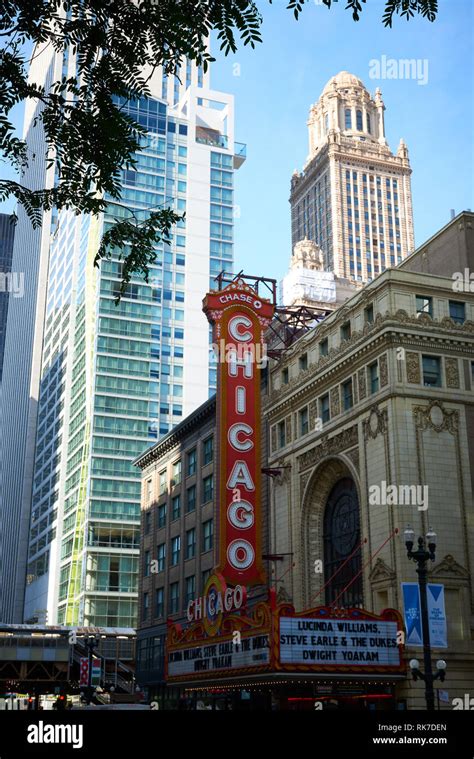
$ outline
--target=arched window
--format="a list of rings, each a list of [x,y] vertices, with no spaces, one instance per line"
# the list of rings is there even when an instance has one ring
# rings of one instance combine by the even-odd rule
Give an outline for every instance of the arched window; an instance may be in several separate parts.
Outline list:
[[[352,120],[351,109],[345,109],[345,129],[347,130],[352,129]]]
[[[361,607],[363,603],[363,590],[361,568],[360,526],[359,502],[355,484],[351,478],[347,477],[340,480],[332,489],[326,504],[323,531],[325,583],[327,581],[325,602],[328,605],[337,600],[337,607]]]
[[[357,130],[359,131],[363,131],[362,115],[362,111],[357,109],[356,114],[356,122]]]
[[[367,129],[366,131],[370,134],[371,134],[371,123],[370,114],[368,113],[366,113],[366,117]]]

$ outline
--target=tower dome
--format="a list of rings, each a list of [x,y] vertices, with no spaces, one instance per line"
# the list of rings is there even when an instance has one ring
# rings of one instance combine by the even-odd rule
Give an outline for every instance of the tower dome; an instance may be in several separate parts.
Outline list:
[[[318,101],[311,107],[308,124],[309,130],[310,149],[309,160],[323,146],[329,142],[340,142],[340,136],[359,142],[364,141],[386,145],[383,115],[384,107],[380,90],[376,91],[375,97],[371,96],[361,79],[347,71],[341,71],[330,79],[325,86]]]
[[[323,95],[331,91],[357,87],[367,91],[363,83],[359,78],[347,71],[341,71],[329,80],[323,90],[322,95]]]

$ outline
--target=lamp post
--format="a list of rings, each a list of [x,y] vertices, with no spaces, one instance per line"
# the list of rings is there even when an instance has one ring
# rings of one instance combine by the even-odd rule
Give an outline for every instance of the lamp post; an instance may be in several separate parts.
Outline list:
[[[93,653],[95,648],[98,647],[100,640],[95,636],[89,636],[86,641],[86,646],[88,650],[88,684],[86,694],[87,692],[86,698],[87,704],[90,704],[92,696],[92,667]]]
[[[419,678],[425,682],[425,695],[427,710],[431,711],[435,709],[433,682],[438,678],[443,682],[445,678],[446,663],[443,659],[437,662],[437,673],[433,674],[431,654],[429,623],[427,599],[427,576],[428,572],[427,565],[428,560],[435,561],[436,533],[430,528],[425,537],[418,537],[418,549],[413,551],[415,531],[408,525],[404,532],[405,542],[408,558],[416,562],[420,595],[420,604],[422,628],[424,673],[420,671],[418,660],[414,659],[409,662],[414,682]]]

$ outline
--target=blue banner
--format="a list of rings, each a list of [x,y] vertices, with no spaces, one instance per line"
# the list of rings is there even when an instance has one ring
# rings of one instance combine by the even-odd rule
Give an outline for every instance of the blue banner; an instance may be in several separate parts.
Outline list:
[[[405,645],[409,645],[418,646],[423,645],[422,629],[420,604],[419,587],[417,583],[402,583],[403,600],[404,608],[404,617],[406,633]]]
[[[439,648],[447,648],[447,634],[446,619],[444,597],[444,586],[440,584],[428,584],[427,589],[428,614],[430,622],[430,640],[431,646]]]
[[[427,584],[427,601],[430,632],[430,646],[437,648],[447,648],[447,634],[444,598],[444,586],[440,584]],[[419,587],[418,583],[402,583],[402,587],[404,610],[404,617],[406,632],[406,645],[417,646],[423,646],[423,639]]]

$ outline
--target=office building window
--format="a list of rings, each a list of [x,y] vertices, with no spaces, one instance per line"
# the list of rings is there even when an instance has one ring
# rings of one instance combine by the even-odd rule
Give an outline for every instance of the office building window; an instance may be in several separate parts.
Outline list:
[[[196,464],[197,460],[196,449],[193,449],[188,453],[187,458],[187,475],[190,476],[196,473]]]
[[[143,620],[146,620],[148,618],[149,608],[149,595],[146,591],[143,595],[142,617]]]
[[[342,384],[343,406],[344,410],[349,410],[353,405],[353,394],[352,379],[349,380]]]
[[[323,423],[330,421],[330,411],[329,398],[329,394],[326,394],[320,398],[320,413],[321,419]]]
[[[165,527],[166,523],[166,504],[163,504],[158,507],[158,528],[162,528]]]
[[[160,495],[167,491],[167,474],[166,470],[163,470],[159,475],[159,491]]]
[[[186,559],[194,558],[195,555],[196,543],[196,531],[193,527],[192,529],[186,531]]]
[[[284,369],[283,369],[281,374],[282,380],[282,384],[285,385],[289,383],[289,370],[290,369],[286,368]]]
[[[373,323],[374,319],[374,311],[373,304],[371,304],[366,307],[364,312],[365,318],[365,322],[369,323]]]
[[[166,545],[163,543],[157,546],[157,568],[158,572],[164,571],[165,567],[166,551]]]
[[[212,436],[204,441],[203,446],[204,466],[212,462],[213,458],[213,438]]]
[[[180,484],[181,480],[181,462],[180,460],[176,462],[175,462],[172,467],[172,478],[171,485],[174,486]]]
[[[187,513],[194,511],[196,507],[196,486],[193,486],[187,489],[187,494],[186,509]]]
[[[172,520],[175,520],[179,518],[181,510],[180,495],[178,495],[172,498]]]
[[[300,435],[304,435],[308,433],[309,426],[308,415],[308,408],[306,407],[299,411],[299,427]]]
[[[203,478],[203,503],[205,503],[212,500],[213,496],[213,474]]]
[[[149,534],[151,527],[151,511],[149,510],[145,512],[145,534]]]
[[[155,617],[160,618],[158,617],[163,617],[164,613],[164,588],[158,588],[155,592]]]
[[[362,115],[362,111],[357,109],[356,114],[356,126],[358,131],[363,131]]]
[[[433,315],[432,302],[432,298],[428,296],[416,295],[416,310],[417,314],[425,313],[432,317]]]
[[[175,582],[170,584],[170,599],[169,608],[170,614],[177,613],[179,610],[179,582]]]
[[[211,550],[213,545],[213,520],[211,519],[203,523],[202,544],[202,550],[205,552]]]
[[[285,419],[284,421],[279,422],[277,426],[277,434],[278,446],[279,448],[283,448],[286,444]]]
[[[150,551],[145,551],[144,556],[144,576],[147,577],[150,575],[150,570],[151,562]]]
[[[171,542],[171,566],[175,566],[179,563],[180,555],[180,546],[181,540],[180,536],[175,536]]]
[[[352,127],[352,120],[351,109],[345,109],[345,129],[349,131]]]
[[[456,301],[449,301],[449,315],[456,323],[463,324],[465,321],[465,303]]]
[[[441,361],[440,357],[424,355],[422,356],[423,378],[423,383],[425,386],[442,387],[441,374]]]
[[[349,320],[342,325],[340,329],[341,341],[345,341],[349,339],[350,339],[351,333],[351,324]]]
[[[185,600],[186,606],[195,598],[195,594],[196,590],[195,585],[195,575],[191,575],[185,579]]]
[[[328,355],[329,350],[328,345],[328,338],[324,338],[326,339],[321,340],[319,344],[319,352],[321,357],[324,356]]]
[[[211,575],[212,569],[208,569],[203,571],[201,576],[202,590],[203,591],[208,580]]]
[[[369,379],[369,385],[370,393],[372,394],[376,393],[379,389],[379,381],[378,366],[378,362],[374,362],[373,364],[369,365],[368,369]]]
[[[299,370],[301,371],[305,371],[308,367],[308,356],[306,352],[299,357]]]
[[[153,483],[152,482],[152,478],[148,479],[146,484],[147,492],[147,497],[148,503],[152,498],[152,492],[153,488],[152,487]]]

